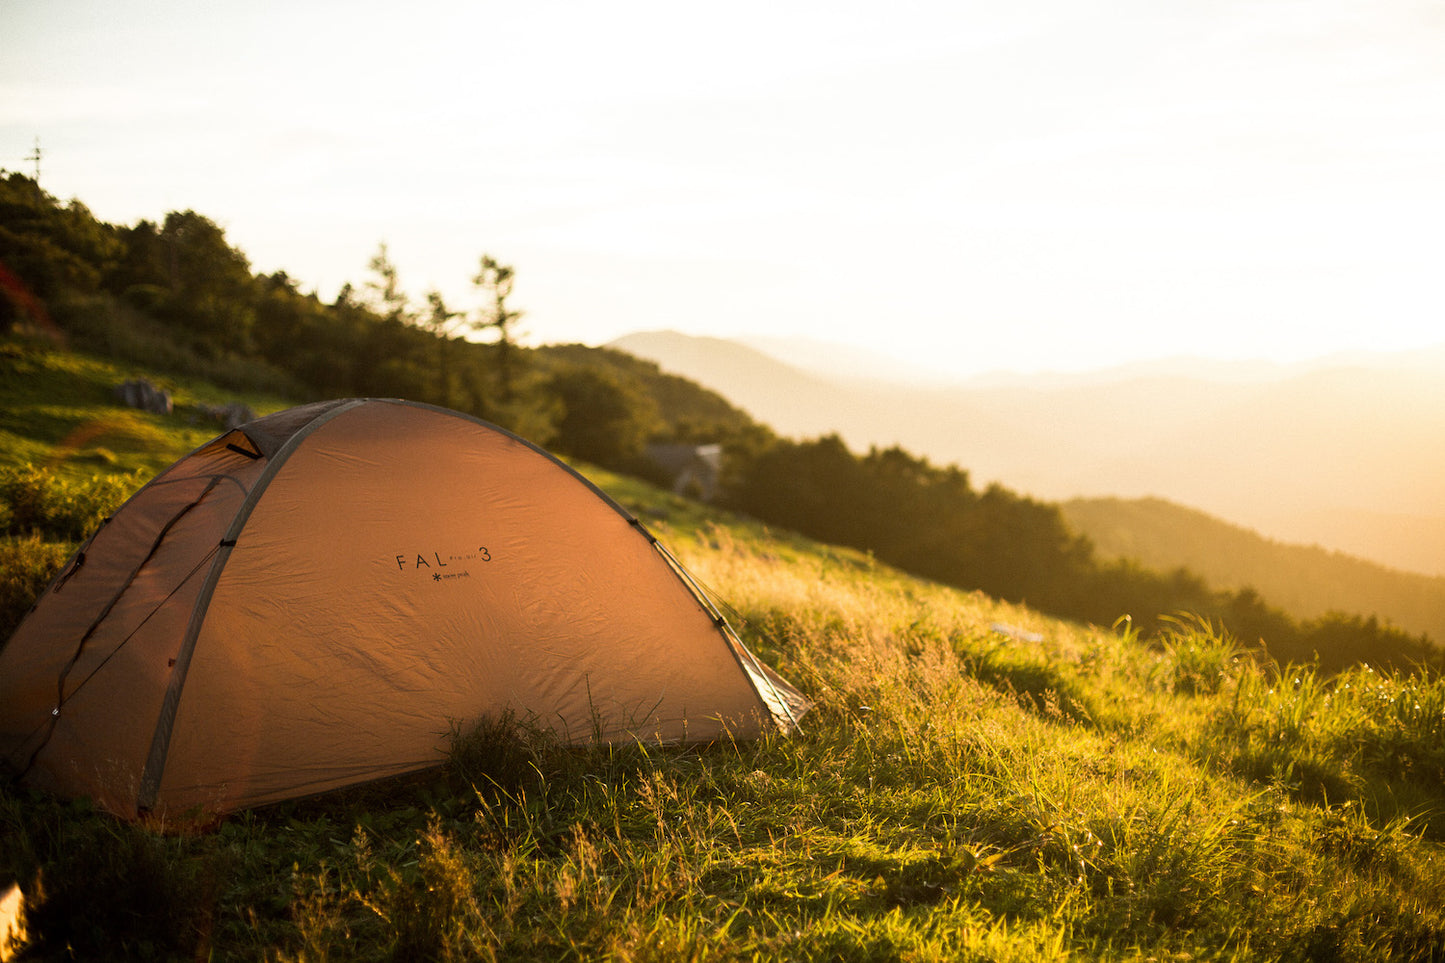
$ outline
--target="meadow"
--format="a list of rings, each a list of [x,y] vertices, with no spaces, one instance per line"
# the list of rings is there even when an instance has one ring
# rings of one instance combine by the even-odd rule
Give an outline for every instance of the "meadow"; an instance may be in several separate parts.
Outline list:
[[[506,717],[456,731],[446,766],[415,778],[237,814],[206,828],[120,823],[80,801],[55,800],[0,781],[0,881],[17,880],[28,900],[23,959],[396,960],[1445,960],[1445,680],[1430,672],[1357,668],[1329,675],[1310,665],[1277,665],[1188,613],[1146,638],[1124,617],[1110,626],[1072,623],[904,575],[861,553],[812,542],[606,472],[578,466],[648,525],[719,601],[749,645],[814,702],[797,735],[687,747],[563,746],[525,721]],[[56,369],[30,374],[57,383],[45,403],[5,398],[0,560],[9,613],[59,565],[84,530],[162,465],[208,436],[183,415],[205,386],[173,384],[182,415],[123,412],[92,388],[115,373]]]

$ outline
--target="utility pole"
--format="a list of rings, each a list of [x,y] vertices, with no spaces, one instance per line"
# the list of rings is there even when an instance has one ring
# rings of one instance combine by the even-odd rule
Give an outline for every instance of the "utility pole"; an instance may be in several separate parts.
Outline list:
[[[40,183],[42,151],[40,139],[36,136],[34,148],[31,154],[27,155],[25,160],[34,162],[34,179],[38,188]]]

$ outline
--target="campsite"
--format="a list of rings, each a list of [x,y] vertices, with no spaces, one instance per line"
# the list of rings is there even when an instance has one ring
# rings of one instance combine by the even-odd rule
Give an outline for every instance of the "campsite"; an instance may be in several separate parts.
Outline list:
[[[1445,963],[1445,284],[1445,15],[1429,0],[946,3],[578,3],[63,0],[0,7],[0,961],[438,961],[998,963]]]
[[[487,959],[1143,960],[1147,959],[1440,960],[1445,908],[1440,786],[1445,783],[1445,685],[1435,674],[1360,666],[1340,674],[1263,662],[1245,645],[1201,620],[1180,619],[1149,639],[1128,623],[1104,626],[1058,620],[1021,606],[906,575],[859,551],[821,544],[590,465],[574,467],[647,527],[718,600],[748,648],[811,702],[797,729],[669,747],[629,740],[573,746],[515,715],[456,732],[439,769],[231,813],[205,825],[119,820],[88,802],[7,783],[0,790],[0,872],[20,883],[27,903],[24,959],[458,960]],[[12,344],[8,424],[49,425],[23,442],[50,497],[45,515],[57,531],[98,503],[105,515],[165,465],[133,470],[137,458],[172,462],[216,435],[185,418],[118,408],[108,390],[135,366]],[[173,387],[179,411],[215,394],[204,382],[157,375]],[[4,568],[13,588],[26,541],[9,540]],[[12,466],[5,487],[11,512],[26,485]],[[258,412],[282,410],[283,400],[251,396]]]
[[[0,301],[0,725],[7,773],[0,786],[0,937],[17,959],[254,960],[1445,960],[1445,686],[1436,644],[1362,612],[1292,619],[1249,589],[1219,591],[1194,574],[1099,560],[1053,506],[895,448],[854,453],[837,437],[784,439],[710,390],[615,350],[471,340],[422,323],[403,298],[321,300],[281,272],[256,274],[215,223],[192,211],[118,228],[12,174],[0,186],[15,284]],[[723,447],[717,502],[659,475],[645,457],[650,443]]]

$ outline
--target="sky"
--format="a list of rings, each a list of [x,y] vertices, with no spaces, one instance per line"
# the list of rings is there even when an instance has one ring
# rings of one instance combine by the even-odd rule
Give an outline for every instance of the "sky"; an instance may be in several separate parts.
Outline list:
[[[695,4],[664,0],[379,3],[294,0],[0,0],[0,167],[28,172],[38,137],[43,188],[122,225],[190,208],[215,220],[258,271],[282,270],[329,301],[344,283],[361,284],[382,242],[416,302],[435,287],[458,309],[481,305],[469,282],[483,252],[515,266],[525,341],[603,343],[630,331],[665,329],[722,337],[761,335],[830,340],[959,375],[998,370],[1073,371],[1178,355],[1291,361],[1352,349],[1390,350],[1445,343],[1445,7],[1436,0],[1024,0],[866,3],[808,0]]]

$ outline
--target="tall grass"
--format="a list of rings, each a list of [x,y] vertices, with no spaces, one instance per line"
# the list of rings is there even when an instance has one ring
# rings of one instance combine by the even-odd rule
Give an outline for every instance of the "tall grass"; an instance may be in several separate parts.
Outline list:
[[[70,555],[71,549],[68,544],[47,542],[35,535],[21,537],[0,536],[0,640],[8,639],[24,616]]]
[[[1445,786],[1445,678],[1432,671],[1378,671],[1366,665],[1335,676],[1325,676],[1312,666],[1287,666],[1277,669],[1257,669],[1239,676],[1227,705],[1220,706],[1211,726],[1211,742],[1234,769],[1253,778],[1279,784],[1302,798],[1320,802],[1356,801],[1387,817],[1405,814],[1436,830],[1444,826],[1440,787]]]
[[[798,735],[670,749],[632,745],[569,748],[511,718],[457,733],[449,766],[420,778],[237,815],[209,834],[157,836],[21,790],[0,789],[0,866],[36,896],[39,950],[118,957],[314,960],[1445,960],[1445,854],[1425,810],[1440,805],[1440,680],[1423,674],[1354,672],[1331,680],[1311,670],[1260,665],[1206,623],[1182,618],[1159,638],[1044,619],[1028,610],[904,577],[871,560],[716,516],[698,523],[692,507],[657,522],[659,534],[703,582],[718,590],[750,644],[814,700]],[[90,900],[105,928],[98,937],[77,907]]]

